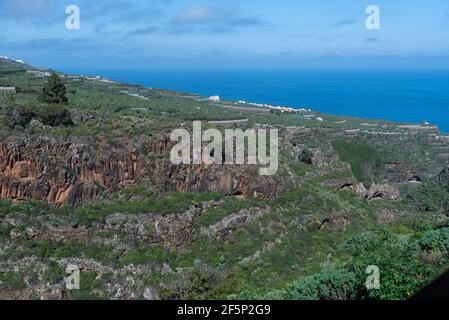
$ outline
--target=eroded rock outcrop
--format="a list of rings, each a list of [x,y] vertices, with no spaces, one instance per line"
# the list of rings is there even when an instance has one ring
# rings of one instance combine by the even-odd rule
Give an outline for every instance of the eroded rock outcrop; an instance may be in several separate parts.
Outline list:
[[[118,150],[95,150],[90,143],[44,137],[31,141],[26,138],[19,138],[0,144],[0,199],[9,198],[20,200],[27,198],[74,206],[94,200],[99,196],[101,190],[113,191],[122,186],[129,186],[141,183],[151,184],[153,189],[161,193],[178,192],[218,192],[225,195],[251,196],[256,193],[266,197],[273,197],[283,185],[272,183],[269,177],[260,176],[255,166],[172,165],[169,160],[169,151],[172,144],[164,134],[158,137],[144,138],[128,149]]]
[[[333,213],[328,217],[326,218],[321,221],[316,222],[318,230],[322,230],[328,228],[340,230],[346,230],[347,226],[351,223],[353,219],[352,214],[346,213]]]
[[[195,229],[193,224],[196,218],[202,214],[206,210],[220,204],[216,201],[211,201],[202,203],[196,206],[192,206],[185,212],[178,214],[159,215],[151,213],[134,215],[116,214],[112,214],[105,218],[104,221],[96,225],[96,229],[112,231],[123,237],[128,237],[134,240],[147,242],[152,245],[158,244],[171,249],[175,249],[184,247],[190,244],[195,240],[196,234]]]
[[[355,179],[351,177],[346,177],[348,178],[338,179],[333,179],[327,180],[323,182],[322,183],[323,186],[328,187],[334,188],[338,190],[346,190],[355,191],[356,187],[356,183]]]
[[[120,184],[133,183],[138,179],[139,168],[138,151],[136,150],[128,154],[105,154],[98,157],[91,146],[48,138],[41,138],[31,143],[26,139],[5,143],[0,146],[0,198],[7,198],[18,199],[31,198],[39,200],[46,200],[51,203],[74,205],[94,199],[98,196],[99,187],[110,188]]]
[[[255,220],[269,212],[270,208],[266,207],[262,208],[256,208],[244,209],[237,213],[232,214],[224,218],[218,222],[202,230],[202,233],[207,234],[211,238],[218,240],[222,240],[232,233],[234,231]]]
[[[370,201],[371,200],[380,199],[395,200],[399,199],[400,195],[398,190],[394,187],[390,185],[382,184],[372,184],[367,190],[362,183],[357,186],[357,193],[358,193],[365,198]]]
[[[165,191],[198,192],[218,192],[225,195],[241,195],[246,197],[252,195],[256,192],[270,198],[276,194],[277,189],[267,177],[258,175],[258,168],[249,166],[228,166],[214,165],[210,166],[196,165],[183,165],[181,166],[171,166],[168,171],[165,182]]]
[[[390,200],[397,200],[400,196],[399,191],[394,187],[390,185],[386,184],[373,184],[367,189],[363,183],[357,183],[354,178],[348,177],[349,178],[337,179],[332,179],[322,182],[322,186],[334,188],[338,190],[346,190],[357,193],[359,195],[368,200],[372,200],[380,198]]]

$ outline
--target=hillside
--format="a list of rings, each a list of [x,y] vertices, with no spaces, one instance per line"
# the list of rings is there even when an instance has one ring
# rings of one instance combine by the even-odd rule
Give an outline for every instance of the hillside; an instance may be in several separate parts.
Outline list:
[[[291,114],[243,102],[210,100],[201,96],[126,84],[106,79],[58,73],[66,87],[67,104],[41,102],[39,96],[52,70],[41,70],[22,63],[0,58],[0,87],[16,89],[0,89],[0,299],[308,299],[408,299],[444,271],[449,264],[449,138],[432,125],[419,125],[327,115],[307,110]],[[190,129],[194,120],[201,120],[204,128],[278,128],[280,138],[279,172],[272,176],[259,176],[256,166],[174,165],[170,162],[170,132],[179,127]],[[64,281],[67,265],[76,265],[81,271],[80,290],[67,290]],[[380,290],[366,290],[366,268],[371,265],[380,267]]]

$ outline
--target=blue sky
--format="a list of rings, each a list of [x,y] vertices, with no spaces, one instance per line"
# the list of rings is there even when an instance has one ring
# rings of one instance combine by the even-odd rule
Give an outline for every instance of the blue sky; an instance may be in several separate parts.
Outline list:
[[[131,69],[136,68],[320,68],[324,69],[343,68],[449,68],[449,0],[314,0],[197,0],[0,0],[0,54],[22,59],[34,65],[59,68]],[[381,30],[367,30],[365,26],[365,8],[371,4],[379,5],[381,16]],[[67,30],[65,26],[65,8],[72,4],[78,5],[81,12],[81,30]]]

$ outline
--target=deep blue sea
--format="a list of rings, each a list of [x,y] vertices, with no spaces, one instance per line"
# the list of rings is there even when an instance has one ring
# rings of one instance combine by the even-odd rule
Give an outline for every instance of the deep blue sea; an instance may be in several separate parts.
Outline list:
[[[153,70],[141,71],[131,70],[127,71],[89,70],[63,70],[67,72],[88,75],[100,75],[115,80],[152,87],[200,94],[205,96],[218,95],[225,99],[298,107],[308,107],[324,113],[405,122],[420,122],[425,120],[437,125],[445,132],[449,132],[449,71],[284,71],[259,71],[237,70],[218,71],[206,70],[197,71],[191,70]]]

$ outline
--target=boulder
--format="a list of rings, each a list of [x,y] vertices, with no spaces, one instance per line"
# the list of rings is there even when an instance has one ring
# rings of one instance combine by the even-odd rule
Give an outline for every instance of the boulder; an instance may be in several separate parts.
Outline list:
[[[362,194],[367,200],[372,200],[381,198],[383,199],[392,200],[396,200],[400,197],[398,190],[396,189],[392,186],[384,184],[383,185],[373,184],[371,187]]]

